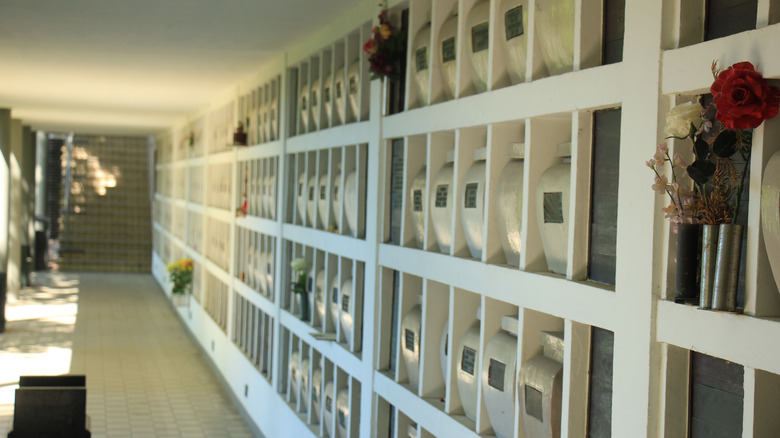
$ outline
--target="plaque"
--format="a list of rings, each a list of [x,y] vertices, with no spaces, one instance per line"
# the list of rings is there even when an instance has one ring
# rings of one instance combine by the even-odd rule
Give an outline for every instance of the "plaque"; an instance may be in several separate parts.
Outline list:
[[[405,329],[405,348],[410,351],[414,352],[415,350],[415,333],[409,329]]]
[[[331,90],[330,87],[326,87],[323,91],[323,97],[324,103],[330,103],[331,94]]]
[[[357,86],[357,79],[354,75],[349,78],[349,93],[352,94],[357,94],[358,87]]]
[[[545,192],[543,201],[544,223],[564,223],[563,215],[562,196],[562,192]]]
[[[403,139],[394,139],[392,142],[391,172],[390,177],[391,181],[390,204],[390,242],[396,244],[400,244],[401,238],[402,209],[403,205],[404,167],[404,143]]]
[[[506,365],[501,362],[491,358],[490,361],[488,373],[488,384],[492,387],[500,391],[504,392],[504,382]]]
[[[314,404],[319,403],[319,396],[318,392],[319,392],[317,388],[314,388],[312,392],[312,400]]]
[[[338,300],[339,292],[337,287],[334,287],[332,291],[332,302],[334,303],[338,303]]]
[[[465,191],[464,208],[477,208],[477,194],[479,183],[470,183],[466,184]]]
[[[488,49],[489,45],[489,22],[483,22],[471,28],[472,36],[472,52],[477,53]]]
[[[342,311],[348,313],[349,311],[349,299],[350,299],[349,295],[344,294],[342,297]]]
[[[468,374],[474,376],[475,369],[476,351],[469,347],[464,347],[462,355],[461,366],[461,370]]]
[[[342,83],[340,82],[336,82],[336,99],[340,99],[342,96]]]
[[[435,202],[435,207],[440,208],[446,208],[447,204],[448,184],[444,184],[437,186]]]
[[[321,200],[325,200],[326,198],[326,187],[325,185],[321,185],[320,190],[320,194],[319,199]]]
[[[328,412],[332,412],[332,399],[330,395],[326,396],[326,401],[325,405],[326,409]]]
[[[299,183],[298,190],[298,196],[302,196],[303,194],[303,183]]]
[[[341,427],[346,428],[346,421],[344,413],[344,411],[339,410],[338,415],[338,420]]]
[[[314,201],[314,187],[309,187],[309,195],[308,197],[309,201]]]
[[[304,111],[307,109],[307,103],[306,96],[302,96],[301,99],[301,110]]]
[[[422,190],[415,190],[413,193],[413,211],[417,212],[421,212],[423,211]]]
[[[509,10],[505,14],[505,35],[507,41],[524,34],[524,30],[522,18],[523,18],[523,7],[521,5]]]
[[[312,106],[316,106],[318,104],[317,99],[317,91],[315,90],[316,91],[312,91],[311,100],[311,104]]]
[[[543,393],[533,387],[528,385],[524,385],[525,393],[525,412],[540,421],[544,422],[543,415]]]
[[[419,72],[427,69],[428,67],[427,51],[427,47],[422,47],[417,49],[415,54],[416,58],[416,70]]]
[[[334,202],[338,202],[339,190],[339,186],[337,185],[335,185],[333,189],[333,200]]]
[[[456,54],[455,37],[451,37],[446,39],[442,42],[442,62],[445,63],[456,59]]]

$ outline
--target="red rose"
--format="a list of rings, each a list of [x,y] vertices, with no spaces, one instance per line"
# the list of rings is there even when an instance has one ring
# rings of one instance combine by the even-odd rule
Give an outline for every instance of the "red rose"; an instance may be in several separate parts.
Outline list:
[[[716,119],[724,123],[727,129],[750,129],[758,127],[763,121],[776,116],[780,105],[780,90],[770,86],[760,73],[756,72],[753,65],[749,62],[741,62],[733,65],[718,75],[710,90],[714,97],[714,102],[717,108]]]

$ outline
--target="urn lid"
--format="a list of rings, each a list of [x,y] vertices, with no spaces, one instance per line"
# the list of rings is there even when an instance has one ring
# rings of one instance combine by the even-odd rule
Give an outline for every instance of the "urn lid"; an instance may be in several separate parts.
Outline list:
[[[501,321],[501,325],[502,329],[506,331],[515,336],[519,335],[518,334],[518,316],[513,316],[505,315],[507,316],[502,316]]]
[[[482,161],[486,160],[487,156],[487,149],[486,147],[482,147],[474,150],[474,154],[473,155],[474,161]]]
[[[422,305],[422,294],[417,294],[417,297],[416,295],[415,300],[418,305]]]
[[[544,355],[547,357],[555,360],[561,362],[563,361],[564,349],[565,344],[563,332],[556,332],[540,331],[540,343],[543,347]]]
[[[524,159],[526,150],[525,142],[513,142],[507,144],[506,152],[508,157],[514,159]]]
[[[450,149],[452,150],[447,151],[445,161],[447,163],[454,163],[455,158],[454,149]]]
[[[480,306],[477,307],[476,316],[477,320],[481,321],[482,317],[481,315],[482,311],[482,307]]]

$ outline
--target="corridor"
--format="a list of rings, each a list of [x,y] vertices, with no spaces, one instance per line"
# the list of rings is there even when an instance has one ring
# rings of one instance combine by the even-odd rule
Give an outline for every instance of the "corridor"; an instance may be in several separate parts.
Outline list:
[[[11,427],[15,389],[20,375],[73,373],[87,375],[87,410],[92,437],[252,437],[251,433],[198,349],[188,336],[153,278],[145,274],[90,274],[37,273],[32,280],[34,287],[23,290],[19,297],[9,297],[7,331],[0,335],[0,437],[5,437]]]

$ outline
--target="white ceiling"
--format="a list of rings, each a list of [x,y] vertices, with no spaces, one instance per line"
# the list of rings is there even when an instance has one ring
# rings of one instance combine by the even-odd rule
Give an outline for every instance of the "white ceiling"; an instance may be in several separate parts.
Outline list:
[[[63,131],[147,134],[169,127],[183,116],[201,108],[221,92],[260,71],[263,65],[323,27],[360,0],[0,0],[0,107],[12,108],[12,116],[37,129]]]

